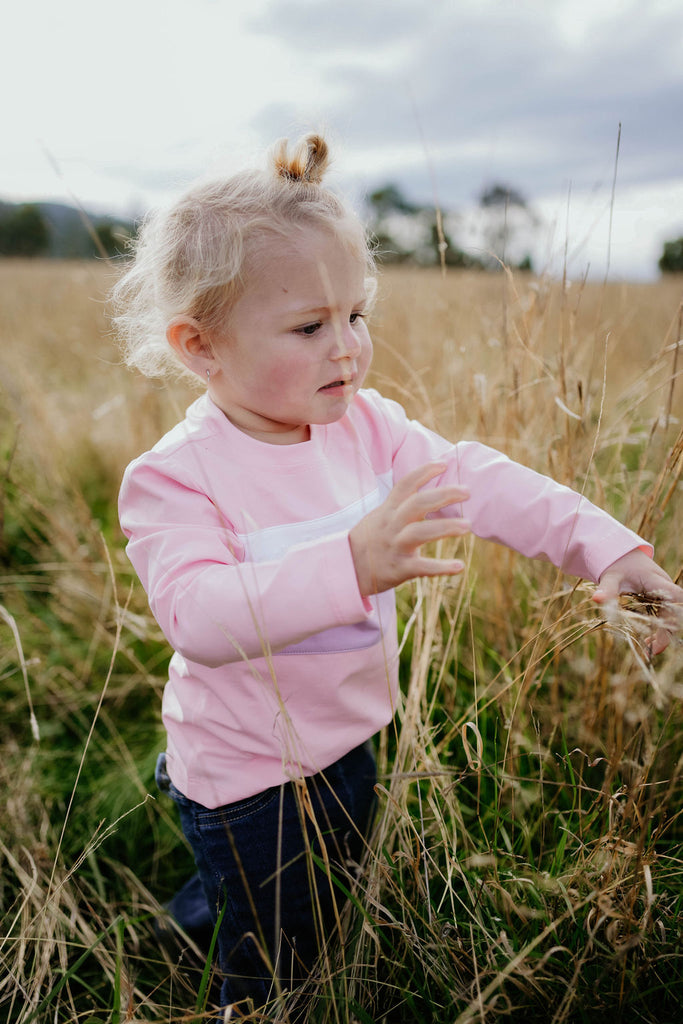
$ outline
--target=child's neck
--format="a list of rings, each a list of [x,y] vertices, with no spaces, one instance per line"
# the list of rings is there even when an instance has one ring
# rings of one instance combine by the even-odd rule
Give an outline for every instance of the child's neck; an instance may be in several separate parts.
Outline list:
[[[288,428],[283,425],[281,429],[261,429],[248,423],[241,422],[218,404],[211,395],[212,400],[234,426],[243,433],[261,442],[276,445],[292,445],[307,442],[311,437],[311,428],[309,424],[293,425]]]
[[[277,432],[260,432],[244,431],[256,439],[266,443],[277,445],[291,445],[303,443],[309,441],[311,436],[311,430],[309,425],[305,425],[297,428],[293,428],[291,431]]]

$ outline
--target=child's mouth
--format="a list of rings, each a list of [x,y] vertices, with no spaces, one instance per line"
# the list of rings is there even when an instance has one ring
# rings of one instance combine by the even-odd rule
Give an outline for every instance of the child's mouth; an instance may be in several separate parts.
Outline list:
[[[338,380],[323,386],[320,390],[324,390],[337,388],[352,384],[350,380]]]

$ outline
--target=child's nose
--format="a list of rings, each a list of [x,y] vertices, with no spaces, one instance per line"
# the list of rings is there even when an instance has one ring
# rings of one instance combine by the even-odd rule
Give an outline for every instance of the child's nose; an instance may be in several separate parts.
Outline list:
[[[346,325],[340,326],[339,330],[335,332],[335,348],[334,357],[338,359],[349,358],[355,358],[360,354],[361,348],[359,340],[351,325],[347,323]]]

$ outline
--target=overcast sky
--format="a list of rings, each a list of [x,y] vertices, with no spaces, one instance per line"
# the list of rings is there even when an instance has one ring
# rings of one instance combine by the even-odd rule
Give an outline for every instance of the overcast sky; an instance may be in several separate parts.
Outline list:
[[[393,180],[412,198],[468,215],[485,184],[505,182],[524,194],[544,223],[536,239],[536,265],[558,258],[567,239],[572,273],[604,273],[609,250],[612,276],[653,277],[664,239],[683,235],[683,3],[679,0],[323,0],[120,0],[108,6],[88,0],[21,0],[5,16],[1,75],[3,106],[0,199],[78,199],[91,209],[138,213],[175,194],[195,177],[260,161],[265,148],[277,138],[322,126],[330,134],[336,160],[333,181],[356,196]],[[610,206],[619,124],[621,137],[610,237]]]

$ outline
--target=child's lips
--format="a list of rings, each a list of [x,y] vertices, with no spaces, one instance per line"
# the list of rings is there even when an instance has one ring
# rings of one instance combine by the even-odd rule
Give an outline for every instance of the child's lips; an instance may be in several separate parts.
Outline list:
[[[323,386],[319,390],[331,390],[348,386],[352,385],[352,379],[339,379]]]

